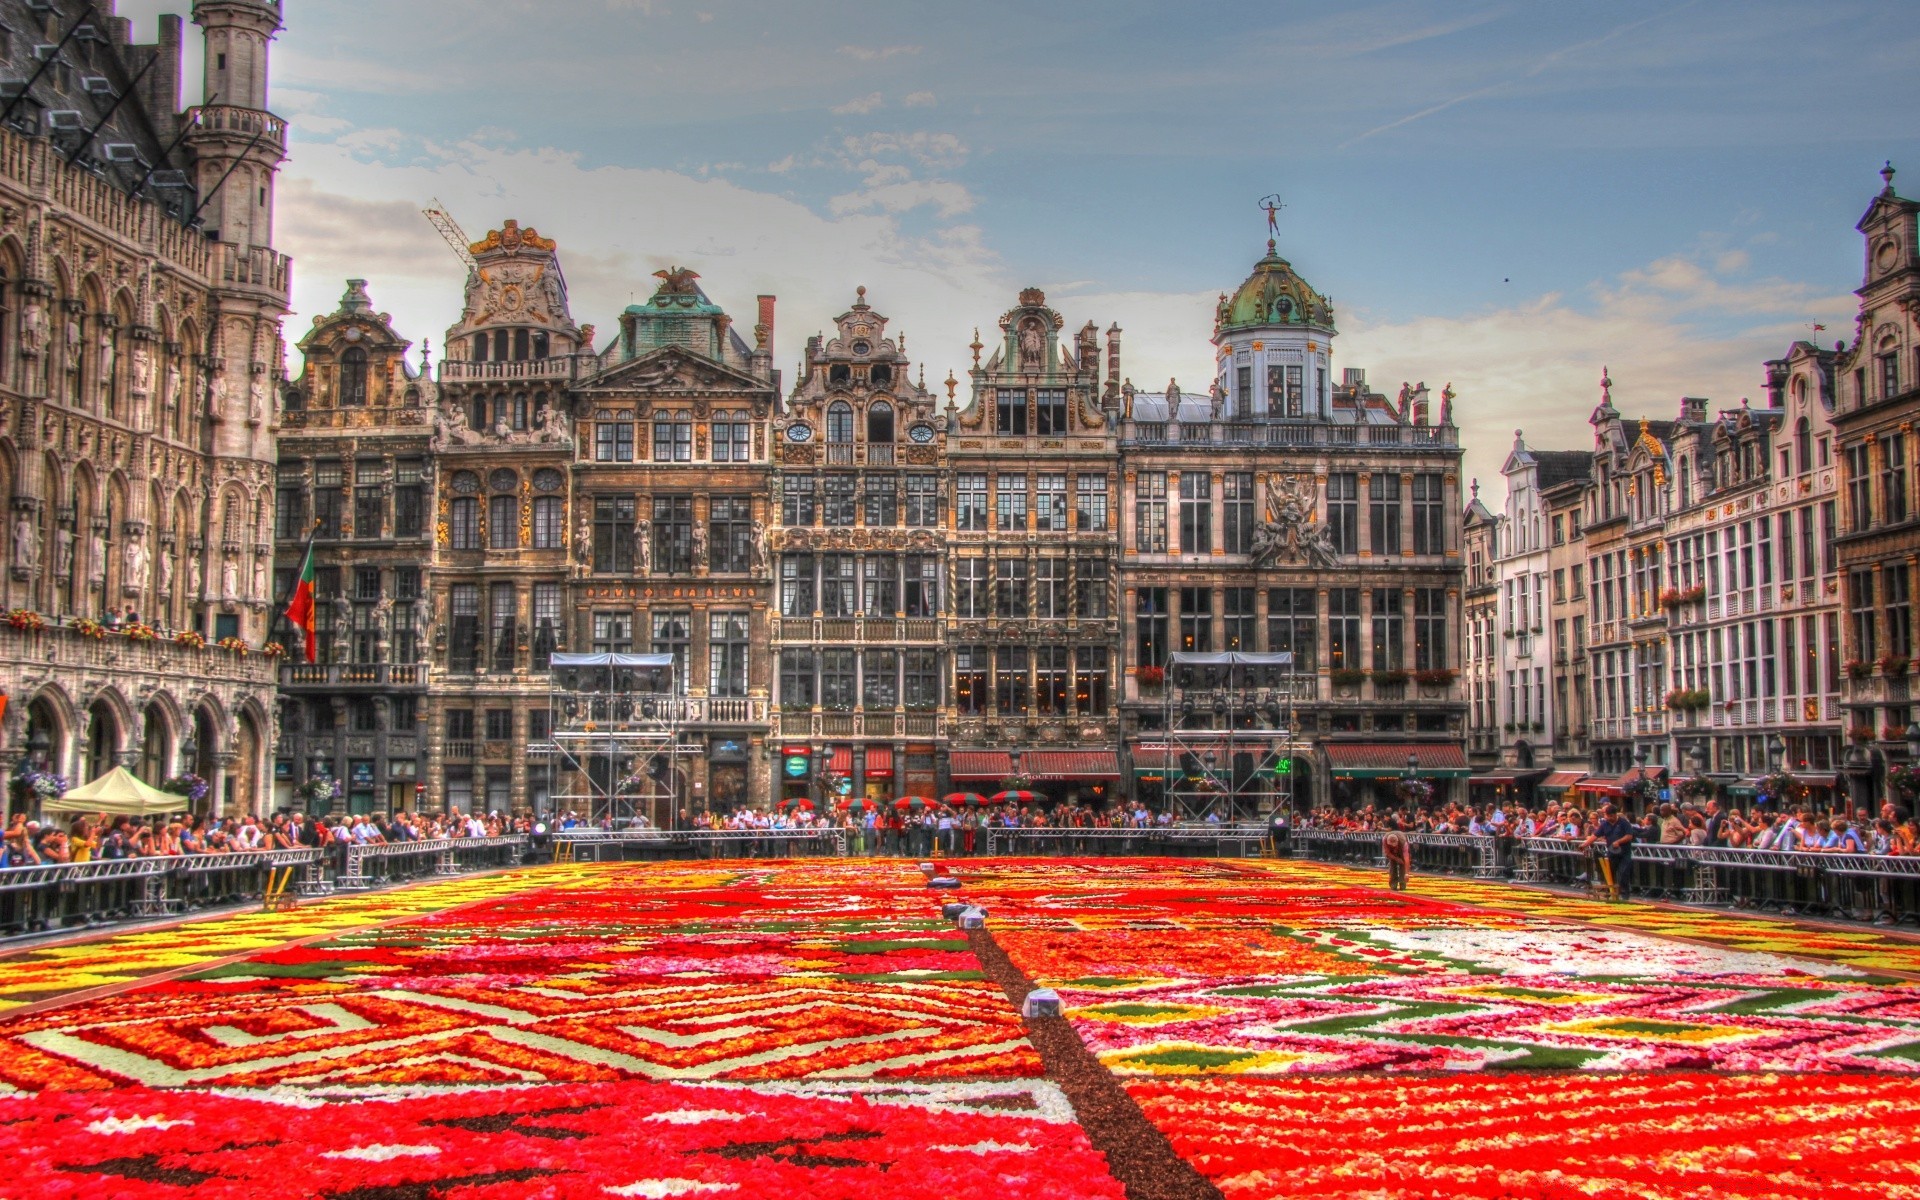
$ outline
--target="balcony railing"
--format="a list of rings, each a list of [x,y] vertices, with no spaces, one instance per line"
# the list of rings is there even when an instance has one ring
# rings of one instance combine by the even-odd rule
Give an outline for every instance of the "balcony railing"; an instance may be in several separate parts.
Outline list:
[[[942,639],[941,621],[936,618],[816,618],[790,617],[774,619],[770,636],[777,642],[825,642],[839,644],[915,642],[936,643]]]
[[[0,668],[42,676],[49,670],[83,670],[90,674],[119,680],[130,691],[147,676],[177,681],[219,682],[271,687],[274,676],[274,661],[254,652],[236,653],[211,645],[199,648],[183,647],[166,638],[137,641],[121,633],[107,632],[97,637],[84,636],[72,625],[51,621],[39,631],[19,630],[0,623]]]
[[[1122,444],[1165,444],[1177,440],[1181,445],[1349,446],[1425,448],[1458,446],[1458,430],[1452,426],[1417,426],[1389,425],[1367,426],[1333,425],[1314,422],[1256,421],[1236,421],[1183,424],[1127,421],[1122,425]]]
[[[536,359],[497,361],[442,360],[439,366],[439,380],[444,383],[519,380],[562,380],[574,377],[577,360],[584,358],[591,363],[592,357],[562,355]]]
[[[841,713],[789,710],[775,713],[772,736],[791,739],[862,736],[936,739],[945,736],[943,715],[933,712]]]
[[[295,664],[282,665],[280,674],[282,686],[421,687],[426,683],[426,668],[420,664],[346,663]]]

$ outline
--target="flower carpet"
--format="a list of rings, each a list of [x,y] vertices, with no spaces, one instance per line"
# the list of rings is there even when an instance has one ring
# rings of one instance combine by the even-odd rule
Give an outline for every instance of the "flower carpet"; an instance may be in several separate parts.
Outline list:
[[[1275,861],[998,859],[957,862],[962,898],[989,911],[986,931],[957,932],[913,864],[883,860],[565,866],[518,871],[130,933],[0,958],[0,1147],[15,1165],[0,1197],[324,1197],[328,1200],[506,1200],[510,1197],[939,1197],[1920,1196],[1920,982],[1896,976],[1920,944],[1746,917],[1607,905],[1592,914],[1519,889],[1427,879],[1394,894],[1365,872]],[[1060,993],[1065,1020],[1026,1026],[1010,998],[1032,983]],[[1152,1140],[1172,1172],[1133,1151]]]

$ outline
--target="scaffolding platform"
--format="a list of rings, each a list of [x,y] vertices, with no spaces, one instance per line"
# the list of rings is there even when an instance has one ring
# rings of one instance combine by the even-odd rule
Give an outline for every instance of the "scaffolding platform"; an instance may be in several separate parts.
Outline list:
[[[553,807],[598,821],[603,817],[626,823],[642,818],[657,826],[669,821],[684,792],[685,772],[676,765],[678,754],[698,750],[679,744],[686,706],[680,699],[682,686],[672,654],[594,653],[553,653],[550,665],[548,740],[529,744],[529,754],[547,758],[554,768]]]
[[[1202,821],[1213,815],[1224,821],[1263,820],[1277,809],[1290,810],[1293,802],[1291,764],[1294,755],[1297,684],[1291,652],[1174,652],[1165,665],[1162,726],[1167,760],[1165,792],[1176,819]]]

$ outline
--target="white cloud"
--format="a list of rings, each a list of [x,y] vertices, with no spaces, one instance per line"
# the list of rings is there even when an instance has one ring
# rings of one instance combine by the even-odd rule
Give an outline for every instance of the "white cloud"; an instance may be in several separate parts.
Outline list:
[[[895,45],[876,47],[853,45],[843,45],[838,48],[840,54],[865,62],[882,61],[904,55],[918,55],[923,47],[917,45]]]
[[[903,97],[902,103],[906,107],[933,107],[937,102],[935,94],[931,91],[922,90],[909,93]]]
[[[891,155],[907,157],[930,169],[951,169],[964,163],[969,153],[967,144],[954,134],[926,131],[915,131],[906,133],[880,132],[843,137],[839,147],[848,163]]]
[[[871,113],[883,107],[885,102],[881,92],[875,91],[863,97],[858,97],[832,108],[831,112],[838,115],[863,114]]]
[[[830,210],[837,215],[876,209],[889,213],[897,213],[924,206],[935,206],[940,217],[948,217],[971,210],[975,199],[963,185],[950,181],[930,180],[914,181],[910,180],[867,187],[863,190],[834,196],[829,203]]]

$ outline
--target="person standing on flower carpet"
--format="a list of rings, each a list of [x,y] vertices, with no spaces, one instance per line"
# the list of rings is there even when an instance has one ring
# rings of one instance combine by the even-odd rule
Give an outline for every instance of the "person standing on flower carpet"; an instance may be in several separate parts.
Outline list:
[[[1410,843],[1399,830],[1391,830],[1383,837],[1382,850],[1387,864],[1390,890],[1406,891],[1412,864]]]

